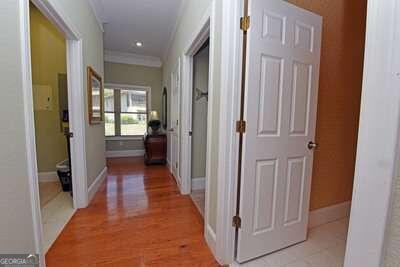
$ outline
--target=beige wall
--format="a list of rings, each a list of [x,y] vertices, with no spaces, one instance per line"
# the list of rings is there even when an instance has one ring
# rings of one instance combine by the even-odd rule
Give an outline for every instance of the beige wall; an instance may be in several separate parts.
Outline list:
[[[29,188],[27,152],[26,148],[24,110],[22,83],[21,45],[19,11],[19,7],[24,1],[2,0],[0,4],[0,31],[2,35],[0,39],[0,76],[2,86],[0,92],[0,176],[0,212],[1,216],[0,223],[0,253],[30,253],[35,252],[33,222]],[[103,73],[103,58],[102,33],[99,27],[87,1],[75,0],[49,0],[62,8],[64,14],[68,16],[70,20],[80,32],[83,40],[84,48],[83,53],[85,66],[92,65],[99,73]],[[104,147],[104,126],[90,127],[86,124],[86,149],[88,161],[88,186],[105,166]]]
[[[221,47],[221,35],[222,13],[222,1],[216,1],[216,10],[215,23],[216,27],[215,31],[213,52],[214,54],[214,68],[209,71],[213,73],[214,80],[211,81],[214,89],[212,108],[213,112],[212,116],[212,120],[208,122],[208,127],[212,127],[211,153],[210,168],[210,201],[209,218],[211,227],[215,232],[216,228],[217,200],[218,164],[218,129],[219,125],[220,77]],[[188,44],[188,40],[192,38],[195,30],[198,30],[200,22],[211,3],[211,0],[197,1],[199,0],[187,0],[184,7],[182,17],[180,18],[179,25],[170,50],[164,63],[163,72],[163,85],[168,88],[168,103],[170,103],[170,91],[171,84],[170,79],[171,73],[178,60],[182,55]]]
[[[21,1],[9,0],[2,0],[0,3],[0,31],[2,35],[0,39],[0,71],[1,75],[0,106],[0,210],[1,217],[0,222],[0,253],[30,253],[35,252],[32,213],[30,201],[27,158],[26,152],[23,97],[22,86],[22,72],[20,48],[21,44],[19,32],[19,14],[18,7]]]
[[[59,73],[66,73],[66,43],[63,34],[49,21],[41,13],[32,3],[30,9],[31,50],[32,68],[32,75],[33,85],[44,85],[52,87],[52,106],[51,110],[39,110],[35,105],[35,122],[36,144],[38,172],[48,172],[55,171],[57,163],[68,158],[67,149],[67,143],[64,135],[60,127],[59,93],[58,76]],[[37,90],[37,87],[33,86],[33,90]]]
[[[192,154],[191,163],[192,171],[191,178],[206,177],[206,159],[207,137],[207,115],[208,103],[207,99],[203,98],[199,100],[196,100],[196,88],[197,88],[204,92],[208,91],[209,73],[209,47],[206,47],[193,58],[193,71],[194,75],[193,80],[194,88],[193,86],[192,125]]]
[[[117,63],[105,62],[105,83],[111,83],[131,85],[146,86],[151,87],[151,110],[156,110],[161,117],[162,111],[162,68],[123,64]],[[143,142],[141,138],[137,140],[106,140],[106,151],[131,150],[143,150]]]
[[[47,0],[62,9],[63,13],[68,16],[75,27],[80,33],[83,40],[83,51],[84,79],[86,79],[86,66],[90,66],[104,78],[103,41],[103,34],[91,9],[88,1],[76,0]],[[86,127],[85,131],[86,135],[86,150],[88,187],[91,185],[106,165],[105,158],[105,149],[104,124],[89,125],[88,120],[88,115],[85,116],[86,122]],[[87,94],[84,95],[86,104],[87,103]],[[87,104],[86,105],[86,114],[88,109]],[[86,80],[84,82],[86,89]]]
[[[310,210],[313,210],[351,200],[355,161],[362,80],[364,45],[365,36],[366,0],[357,1],[339,0],[332,1],[326,0],[289,0],[289,2],[323,16],[322,45],[317,123],[316,140],[320,147],[315,152],[313,172]]]

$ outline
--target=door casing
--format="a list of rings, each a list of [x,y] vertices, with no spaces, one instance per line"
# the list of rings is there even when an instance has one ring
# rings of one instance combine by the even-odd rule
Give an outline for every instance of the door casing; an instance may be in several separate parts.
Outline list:
[[[220,112],[220,126],[218,166],[218,198],[216,255],[219,264],[230,264],[234,262],[235,239],[235,231],[231,224],[235,211],[236,203],[238,136],[235,131],[234,123],[239,117],[240,91],[240,80],[242,61],[241,57],[242,45],[242,33],[239,27],[239,19],[243,14],[245,0],[241,1],[222,0],[223,11],[222,22],[222,37],[221,44],[223,48],[221,60],[221,67],[220,110],[225,112]],[[350,225],[348,237],[349,242],[358,242],[356,247],[347,247],[345,259],[345,266],[354,266],[349,263],[360,263],[364,264],[382,262],[384,256],[381,242],[372,246],[380,252],[368,257],[359,257],[356,251],[364,251],[368,249],[372,249],[371,244],[361,241],[366,237],[361,231],[372,233],[369,237],[384,240],[389,216],[388,213],[391,206],[390,196],[393,189],[393,183],[374,196],[380,203],[378,210],[387,215],[381,222],[381,227],[377,230],[374,221],[356,225],[356,220],[364,216],[362,212],[358,214],[350,213]],[[382,42],[376,37],[380,33],[376,25],[388,22],[390,27],[386,30],[393,32],[398,24],[393,18],[400,10],[400,4],[395,0],[391,0],[382,4],[380,0],[370,0],[368,6],[367,35],[370,34],[370,46],[366,42],[365,57],[375,54],[375,46]],[[396,63],[384,62],[369,65],[373,69],[378,69],[384,66],[392,68],[392,74],[400,73],[400,57],[397,57]],[[359,190],[359,195],[370,196],[369,190],[373,190],[375,185],[371,183],[366,184],[362,189],[357,188],[362,185],[355,179],[354,190]],[[368,214],[369,203],[353,194],[352,206],[359,205],[359,209],[363,206]],[[364,68],[364,81],[376,74],[368,74]],[[382,49],[383,54],[393,54],[394,50]],[[400,38],[396,38],[395,43],[394,47],[398,47]],[[352,226],[353,222],[358,231],[353,231]],[[392,90],[398,83],[392,83]],[[397,137],[394,143],[400,144]],[[390,120],[394,123],[398,123],[398,120]],[[398,160],[399,156],[397,152],[395,156]],[[364,82],[363,90],[367,83]],[[360,129],[359,135],[364,130]],[[397,131],[397,128],[390,131]],[[379,4],[380,8],[376,8]]]
[[[182,55],[182,101],[181,105],[182,117],[182,121],[181,125],[182,129],[181,142],[182,146],[181,151],[183,160],[181,164],[182,170],[182,181],[181,194],[190,194],[191,190],[191,142],[189,132],[191,130],[192,114],[192,97],[193,75],[193,57],[198,50],[209,37],[209,79],[208,98],[207,119],[208,123],[207,128],[206,170],[205,185],[205,200],[204,223],[204,233],[206,241],[214,255],[218,258],[216,251],[216,231],[212,228],[209,214],[210,206],[210,185],[211,169],[210,169],[212,154],[212,124],[214,100],[214,79],[215,65],[214,61],[215,39],[214,35],[215,31],[215,1],[213,0],[201,19],[198,26],[189,39]]]
[[[241,225],[238,229],[236,259],[241,262],[272,252],[305,240],[307,235],[310,192],[314,149],[308,147],[308,142],[314,142],[315,135],[318,94],[322,20],[321,16],[280,0],[251,0],[248,13],[252,22],[248,31],[244,31],[244,36],[248,38],[248,45],[244,40],[243,56],[246,60],[242,77],[242,117],[246,122],[246,131],[243,135],[243,151],[239,158],[242,162],[241,175],[243,179],[238,176],[240,201],[238,212],[241,218]],[[281,21],[281,23],[262,23],[262,21]]]
[[[70,100],[68,104],[70,112],[70,130],[75,134],[71,140],[71,152],[73,188],[74,194],[73,203],[75,209],[87,207],[88,203],[88,196],[87,179],[85,129],[86,124],[85,117],[85,101],[83,55],[83,45],[82,38],[80,33],[71,22],[71,20],[55,2],[51,2],[47,0],[32,0],[38,9],[65,35],[67,48],[68,96]],[[19,1],[20,26],[21,46],[21,54],[23,78],[23,94],[26,144],[29,182],[30,198],[33,214],[33,226],[35,241],[35,251],[39,256],[40,263],[41,267],[45,267],[45,259],[43,245],[43,234],[40,205],[39,197],[38,178],[38,171],[36,157],[35,130],[33,107],[30,43],[29,0],[26,0]]]
[[[181,139],[180,141],[181,135],[181,87],[182,82],[181,75],[181,59],[179,58],[173,69],[171,73],[171,103],[170,130],[169,128],[171,146],[170,144],[170,170],[172,174],[173,174],[179,188],[181,189],[182,185],[180,174],[181,162],[180,160],[181,156]],[[174,97],[174,89],[176,92]],[[178,83],[176,82],[178,78]]]

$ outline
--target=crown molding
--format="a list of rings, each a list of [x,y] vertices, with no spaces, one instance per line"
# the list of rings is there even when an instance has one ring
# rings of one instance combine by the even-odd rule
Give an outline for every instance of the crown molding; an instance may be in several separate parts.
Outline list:
[[[114,63],[119,63],[133,65],[138,65],[150,67],[160,67],[162,66],[162,62],[160,58],[158,57],[148,56],[131,53],[118,52],[118,51],[105,50],[104,61]]]
[[[174,40],[178,29],[179,24],[184,13],[184,11],[186,7],[187,1],[183,0],[181,0],[176,21],[171,33],[170,32],[170,37],[167,43],[167,45],[162,56],[164,62],[166,62],[168,58],[167,58]]]
[[[104,23],[101,14],[101,10],[104,8],[100,5],[102,5],[100,1],[95,2],[95,0],[88,0],[89,6],[90,6],[95,17],[98,25],[101,31],[104,33],[104,29],[103,24]],[[98,6],[99,5],[101,6]]]

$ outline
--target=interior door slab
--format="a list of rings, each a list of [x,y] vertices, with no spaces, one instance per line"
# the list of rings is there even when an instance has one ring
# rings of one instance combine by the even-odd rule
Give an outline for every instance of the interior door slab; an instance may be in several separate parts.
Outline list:
[[[307,232],[308,215],[313,157],[313,151],[308,149],[308,143],[314,140],[315,136],[321,36],[322,17],[280,0],[249,0],[250,27],[248,33],[245,99],[244,113],[247,126],[243,141],[241,192],[239,212],[241,219],[241,226],[238,230],[237,261],[243,262],[281,249],[305,240]]]

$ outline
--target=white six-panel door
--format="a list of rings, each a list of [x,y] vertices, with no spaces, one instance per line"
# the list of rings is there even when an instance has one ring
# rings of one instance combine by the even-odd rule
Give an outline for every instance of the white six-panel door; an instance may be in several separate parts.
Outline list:
[[[322,21],[321,17],[280,0],[249,0],[250,25],[248,36],[246,79],[245,112],[247,127],[244,137],[240,206],[241,227],[238,234],[237,261],[242,262],[278,250],[302,241],[306,240],[313,157],[313,151],[308,149],[307,144],[315,138],[316,119]]]

